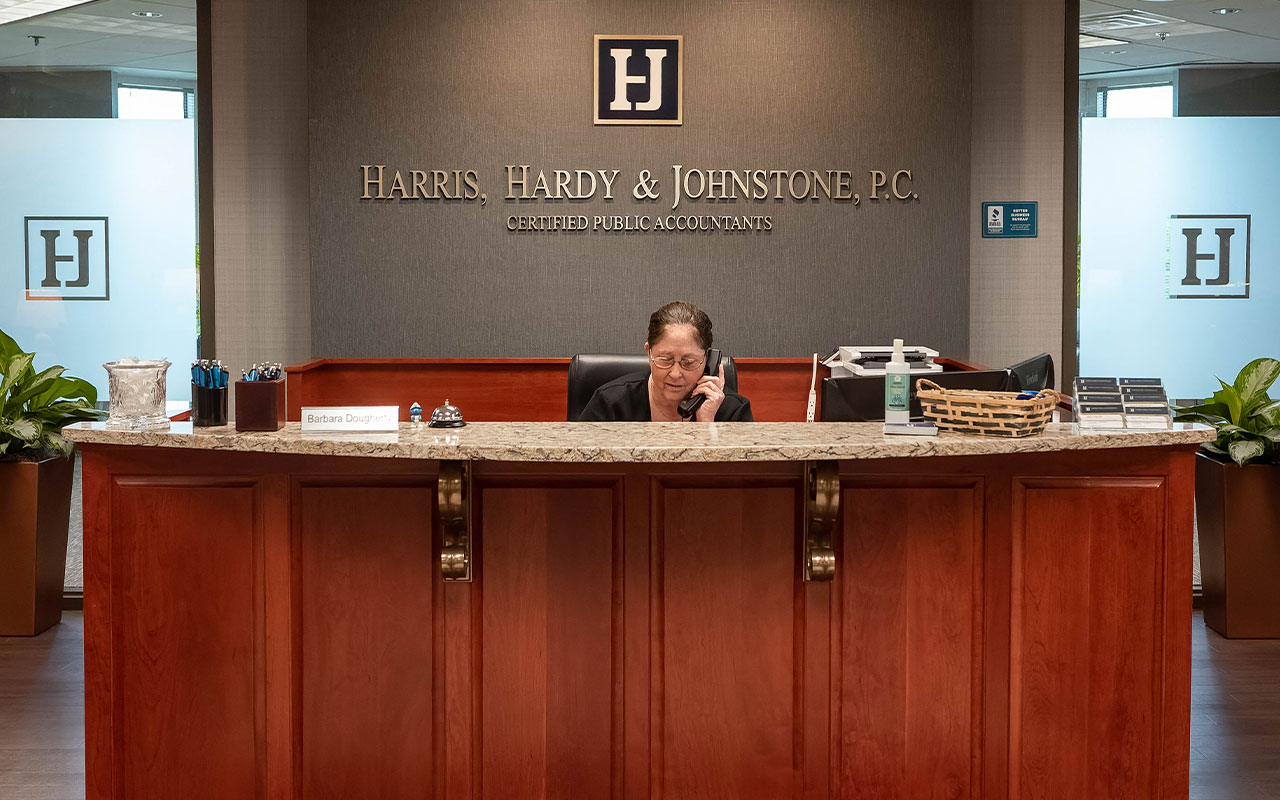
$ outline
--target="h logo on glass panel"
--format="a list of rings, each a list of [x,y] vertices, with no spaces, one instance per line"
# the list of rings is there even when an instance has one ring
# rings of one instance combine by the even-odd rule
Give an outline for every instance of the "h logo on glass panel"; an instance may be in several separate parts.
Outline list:
[[[25,217],[26,281],[26,300],[109,300],[108,223],[107,217]]]
[[[640,124],[680,125],[682,120],[682,36],[608,36],[596,35],[595,40],[595,124]]]
[[[1167,295],[1171,298],[1248,298],[1250,294],[1250,215],[1171,215],[1169,219],[1169,240],[1167,252]]]

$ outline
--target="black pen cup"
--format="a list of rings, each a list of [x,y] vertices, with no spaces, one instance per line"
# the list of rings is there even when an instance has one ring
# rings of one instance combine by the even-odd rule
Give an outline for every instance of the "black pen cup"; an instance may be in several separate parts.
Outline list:
[[[197,427],[225,426],[227,422],[228,404],[228,387],[202,387],[192,382],[192,424]]]

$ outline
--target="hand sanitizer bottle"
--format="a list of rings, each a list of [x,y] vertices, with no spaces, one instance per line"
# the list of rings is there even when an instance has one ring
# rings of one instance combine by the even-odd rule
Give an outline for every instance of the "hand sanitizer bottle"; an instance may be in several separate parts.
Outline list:
[[[905,424],[910,421],[909,404],[909,368],[905,360],[902,339],[893,339],[893,359],[887,363],[885,370],[885,400],[884,419],[886,424]]]

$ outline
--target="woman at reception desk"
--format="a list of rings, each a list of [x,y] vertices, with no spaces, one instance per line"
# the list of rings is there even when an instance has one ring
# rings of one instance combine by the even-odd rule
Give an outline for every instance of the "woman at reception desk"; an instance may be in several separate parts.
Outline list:
[[[579,417],[579,421],[752,421],[750,403],[746,398],[725,388],[725,373],[718,350],[712,349],[713,339],[712,323],[706,313],[692,304],[678,301],[664,305],[651,315],[645,347],[650,366],[649,371],[622,376],[598,388]]]
[[[1186,798],[1188,789],[1193,450],[1212,433],[1195,427],[1080,435],[1068,424],[1022,439],[884,437],[877,423],[664,424],[487,422],[447,431],[403,423],[397,435],[303,434],[295,422],[278,432],[238,434],[227,428],[141,433],[105,431],[100,423],[66,429],[84,458],[86,727],[88,798],[668,798]]]

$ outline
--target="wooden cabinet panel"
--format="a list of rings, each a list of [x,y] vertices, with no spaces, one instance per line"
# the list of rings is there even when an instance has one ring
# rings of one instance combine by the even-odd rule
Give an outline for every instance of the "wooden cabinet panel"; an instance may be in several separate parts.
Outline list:
[[[293,489],[297,582],[300,605],[300,724],[301,796],[311,799],[374,797],[389,800],[428,797],[440,776],[442,718],[438,702],[440,594],[438,547],[433,541],[435,482],[387,486],[303,481]]]
[[[182,478],[116,478],[112,485],[109,528],[110,574],[109,592],[111,681],[115,698],[109,741],[115,768],[111,795],[117,798],[177,797],[216,800],[261,797],[265,789],[258,769],[266,745],[258,724],[262,710],[254,691],[261,680],[255,602],[260,587],[257,569],[261,532],[256,484],[252,479]],[[89,714],[95,722],[104,716],[100,705]]]
[[[664,798],[1186,798],[1189,701],[1190,454],[1170,450],[844,463],[835,583],[801,582],[802,472],[799,464],[475,464],[472,499],[473,583],[441,583],[435,526],[436,476],[432,462],[102,447],[86,452],[86,735],[89,798],[186,798]]]
[[[716,487],[657,485],[655,493],[653,589],[654,615],[652,718],[652,796],[674,798],[790,797],[798,794],[802,723],[802,669],[798,662],[803,633],[803,599],[797,568],[798,486]]]
[[[614,648],[621,635],[621,486],[494,485],[477,480],[479,552],[473,595],[480,627],[471,633],[478,677],[473,683],[482,739],[480,766],[482,796],[508,800],[527,798],[607,798],[621,775],[621,653]]]
[[[981,643],[983,536],[983,492],[980,480],[906,485],[908,478],[895,478],[890,483],[846,477],[842,497],[843,532],[838,575],[838,635],[841,641],[834,714],[839,728],[839,797],[881,800],[980,797]]]
[[[1105,797],[1115,800],[1164,797],[1159,783],[1162,731],[1161,630],[1163,619],[1166,490],[1163,478],[1058,478],[1014,478],[1010,679],[1010,795],[1011,799]]]

